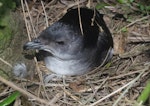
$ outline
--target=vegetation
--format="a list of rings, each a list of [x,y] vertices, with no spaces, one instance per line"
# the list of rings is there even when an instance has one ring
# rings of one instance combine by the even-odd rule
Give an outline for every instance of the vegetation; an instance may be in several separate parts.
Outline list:
[[[15,9],[16,5],[16,3],[14,1],[10,0],[0,0],[0,53],[8,46],[13,35],[12,33],[14,28],[12,27],[15,27],[11,25],[12,21],[13,21],[12,16],[10,13],[10,11]]]

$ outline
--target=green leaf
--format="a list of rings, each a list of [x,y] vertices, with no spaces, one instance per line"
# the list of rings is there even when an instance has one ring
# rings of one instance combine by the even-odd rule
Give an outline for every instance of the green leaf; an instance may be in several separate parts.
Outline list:
[[[128,0],[117,0],[119,3],[123,4],[128,3]]]
[[[20,92],[16,91],[14,92],[8,97],[0,103],[0,106],[7,106],[11,104],[14,100],[16,100],[17,97],[20,96]]]
[[[146,6],[145,9],[148,11],[150,11],[150,6]]]
[[[1,1],[0,3],[0,7],[2,7],[3,3]]]
[[[138,98],[138,100],[137,98],[138,103],[142,103],[142,104],[146,102],[146,101],[150,95],[150,79],[147,83],[146,87],[144,89],[141,94]]]
[[[105,66],[107,68],[109,68],[111,66],[112,62],[108,62]]]
[[[125,27],[124,27],[120,30],[123,32],[127,32],[127,28]]]
[[[140,10],[143,11],[145,10],[145,7],[142,5],[140,5]]]
[[[134,2],[134,0],[129,0],[130,3]]]
[[[105,3],[100,3],[98,4],[97,4],[95,8],[97,9],[101,9],[105,7],[105,6],[109,6]]]

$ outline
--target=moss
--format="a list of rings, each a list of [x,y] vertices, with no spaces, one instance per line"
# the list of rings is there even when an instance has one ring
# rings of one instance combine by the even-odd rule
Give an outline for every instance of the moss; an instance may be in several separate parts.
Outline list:
[[[16,3],[12,0],[0,0],[0,53],[2,53],[6,47],[10,44],[11,39],[13,35],[13,33],[12,33],[14,29],[12,25],[13,17],[12,19],[11,11],[15,9],[16,7]]]
[[[6,26],[1,27],[0,30],[0,53],[8,46],[10,42],[12,37],[13,37],[13,33],[11,32],[15,32],[13,30],[15,29],[13,27],[15,26],[12,26],[12,21],[11,23],[12,18],[10,14],[8,15],[6,15],[3,19],[3,24],[4,22]]]

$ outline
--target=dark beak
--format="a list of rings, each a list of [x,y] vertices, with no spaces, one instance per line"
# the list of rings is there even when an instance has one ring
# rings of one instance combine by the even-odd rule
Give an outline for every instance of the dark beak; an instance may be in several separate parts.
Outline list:
[[[39,39],[35,39],[35,40],[28,42],[25,44],[24,43],[23,49],[25,50],[34,49],[38,49],[38,50],[42,48],[43,46]]]

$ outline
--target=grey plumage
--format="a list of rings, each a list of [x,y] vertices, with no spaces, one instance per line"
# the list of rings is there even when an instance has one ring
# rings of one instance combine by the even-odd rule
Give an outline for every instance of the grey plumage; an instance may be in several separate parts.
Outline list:
[[[14,71],[12,71],[14,75],[21,78],[25,78],[28,74],[26,65],[23,63],[19,63],[15,65],[12,70]]]
[[[81,21],[83,32],[83,36],[82,34],[79,19],[78,13],[78,9],[77,8],[75,9],[70,9],[61,19],[50,26],[41,33],[39,37],[35,39],[30,42],[28,42],[24,45],[24,49],[26,50],[31,49],[37,49],[41,52],[45,51],[42,55],[44,56],[44,61],[47,68],[53,72],[57,74],[66,75],[80,75],[85,73],[104,63],[105,64],[110,60],[112,56],[113,46],[113,42],[111,34],[105,23],[103,19],[103,15],[98,12],[91,9],[84,8],[80,8],[80,11]],[[94,21],[91,20],[94,19]]]

